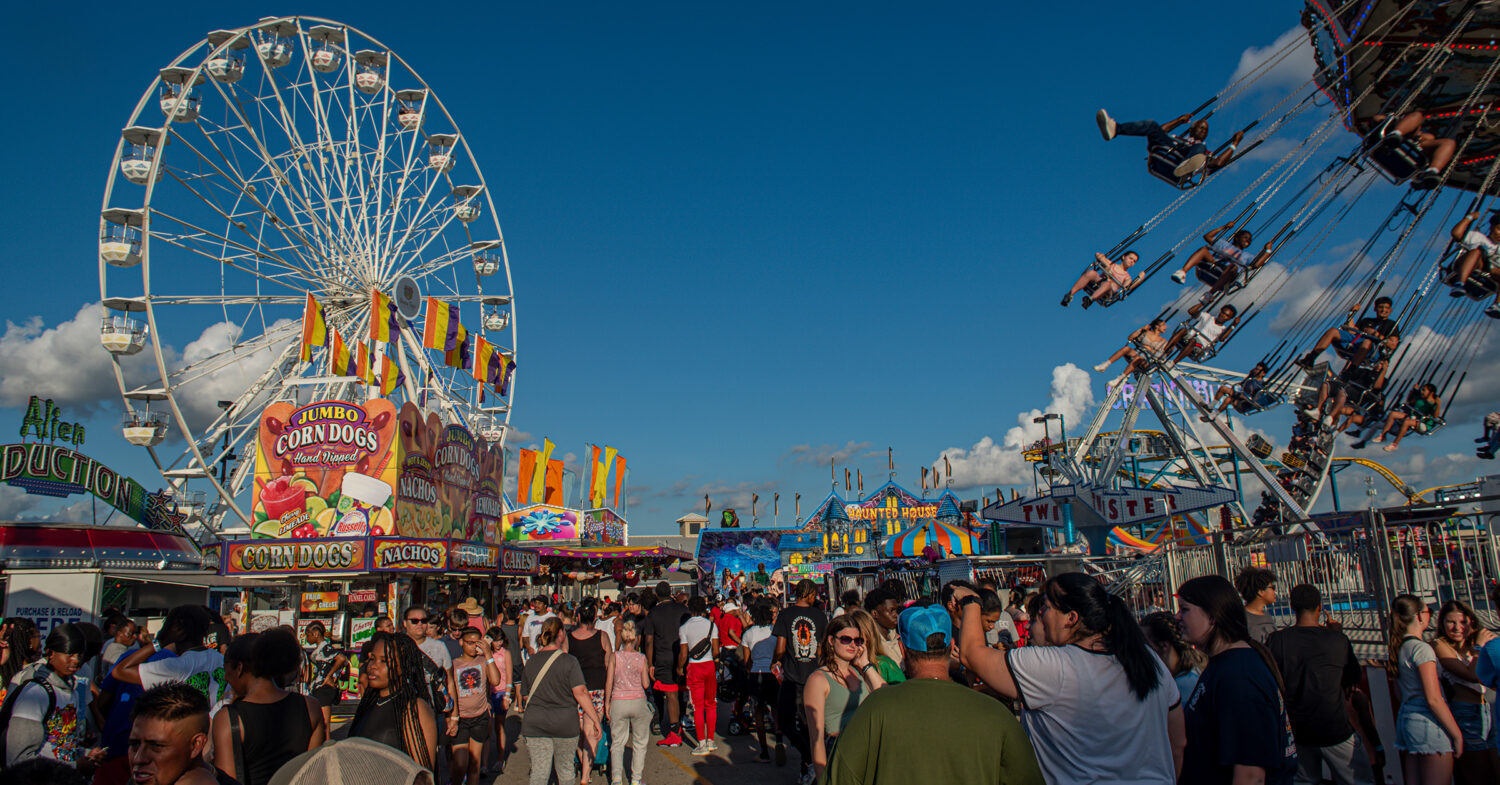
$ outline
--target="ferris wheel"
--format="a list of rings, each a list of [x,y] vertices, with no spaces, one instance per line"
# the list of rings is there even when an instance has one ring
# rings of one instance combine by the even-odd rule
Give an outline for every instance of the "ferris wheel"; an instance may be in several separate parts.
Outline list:
[[[306,17],[284,17],[211,33],[164,68],[139,100],[122,132],[106,186],[100,220],[99,281],[105,315],[101,330],[125,404],[124,435],[148,450],[180,502],[216,532],[232,533],[247,525],[259,411],[272,401],[362,400],[379,392],[345,370],[335,373],[329,348],[303,361],[299,339],[309,294],[321,307],[329,331],[355,340],[369,334],[373,292],[390,298],[401,316],[388,341],[375,346],[405,377],[390,397],[412,401],[503,445],[515,387],[509,383],[501,393],[424,349],[420,315],[425,298],[435,298],[513,363],[516,344],[511,272],[490,190],[459,126],[429,85],[390,48],[347,24]]]

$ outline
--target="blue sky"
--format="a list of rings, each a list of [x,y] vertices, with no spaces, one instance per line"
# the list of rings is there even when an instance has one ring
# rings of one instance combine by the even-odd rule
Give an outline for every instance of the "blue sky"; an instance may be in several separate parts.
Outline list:
[[[9,230],[0,236],[7,281],[3,318],[15,324],[0,343],[0,421],[19,423],[26,390],[68,383],[76,415],[91,422],[88,451],[153,486],[149,460],[115,435],[119,403],[112,379],[63,380],[35,372],[36,341],[98,299],[94,228],[116,138],[156,71],[212,29],[247,24],[268,13],[298,12],[344,21],[387,43],[423,75],[456,118],[490,183],[513,267],[521,347],[514,427],[581,456],[586,442],[616,445],[631,460],[632,531],[661,532],[710,492],[719,508],[781,492],[786,525],[794,492],[811,506],[827,492],[828,456],[883,480],[888,445],[906,486],[946,449],[959,465],[956,485],[991,486],[1012,475],[984,467],[983,438],[1001,443],[1021,412],[1048,405],[1055,381],[1063,405],[1086,409],[1084,388],[1102,397],[1104,377],[1054,369],[1097,363],[1179,291],[1163,276],[1122,308],[1061,311],[1055,303],[1083,265],[1176,196],[1144,173],[1139,141],[1101,142],[1091,116],[1102,105],[1124,119],[1186,112],[1229,83],[1246,50],[1267,46],[1296,25],[1301,4],[1279,0],[1250,8],[1162,2],[1148,12],[1123,4],[1036,5],[845,3],[716,7],[697,4],[534,4],[423,12],[410,3],[311,3],[298,7],[194,3],[158,13],[98,5],[88,12],[48,3],[14,9],[0,60],[12,83],[14,120],[4,125],[10,185],[0,195]],[[1407,446],[1401,465],[1430,484],[1475,475],[1466,431]],[[1259,113],[1301,80],[1268,79],[1217,119],[1213,142]],[[1247,366],[1275,341],[1264,321],[1219,360],[1225,367]],[[1223,178],[1220,201],[1236,193],[1266,165],[1249,160]],[[0,494],[0,516],[46,514],[52,507]],[[1146,242],[1148,259],[1187,230]],[[1250,423],[1285,438],[1287,419]],[[1206,195],[1187,218],[1200,221],[1216,197]],[[1194,35],[1163,19],[1193,19]],[[199,336],[170,337],[179,348]]]

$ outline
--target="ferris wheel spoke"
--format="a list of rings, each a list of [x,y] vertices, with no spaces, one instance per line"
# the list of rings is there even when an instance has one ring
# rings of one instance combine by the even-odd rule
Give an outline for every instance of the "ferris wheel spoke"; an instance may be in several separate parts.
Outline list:
[[[266,256],[217,234],[164,213],[153,213],[194,231],[191,235],[162,232],[154,234],[155,238],[173,246],[256,277],[261,280],[281,285],[299,291],[306,291],[308,287],[323,289],[335,286],[328,278],[317,278],[308,270],[287,264],[274,257]],[[224,253],[224,247],[236,248],[246,253],[248,258],[275,267],[280,267],[284,272],[276,274],[268,274],[252,267],[237,263],[234,257]],[[209,238],[211,243],[206,250],[190,240]],[[299,279],[308,286],[301,286],[284,278]]]

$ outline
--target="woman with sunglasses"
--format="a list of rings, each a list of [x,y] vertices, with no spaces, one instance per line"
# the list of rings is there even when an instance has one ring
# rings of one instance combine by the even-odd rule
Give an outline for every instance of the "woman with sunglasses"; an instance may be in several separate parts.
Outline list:
[[[886,684],[875,665],[870,661],[868,643],[856,619],[846,613],[830,621],[822,650],[820,666],[808,679],[804,689],[803,702],[808,722],[813,764],[817,777],[821,781],[837,739],[865,697]]]
[[[1410,785],[1445,785],[1451,781],[1454,773],[1454,759],[1463,755],[1463,735],[1444,697],[1437,656],[1433,648],[1423,637],[1431,621],[1432,611],[1414,595],[1404,594],[1396,596],[1391,605],[1388,639],[1389,652],[1387,670],[1397,683],[1400,705],[1396,720],[1396,747],[1400,751],[1404,781]]]

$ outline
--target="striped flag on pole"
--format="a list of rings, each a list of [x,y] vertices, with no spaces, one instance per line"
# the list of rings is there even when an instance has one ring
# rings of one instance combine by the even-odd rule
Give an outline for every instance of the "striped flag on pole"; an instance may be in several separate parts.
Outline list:
[[[309,292],[305,302],[301,340],[301,360],[305,362],[311,360],[313,346],[325,346],[327,342],[327,336],[328,328],[320,305]]]
[[[379,342],[390,343],[399,332],[399,324],[397,311],[389,296],[375,288],[372,289],[369,339],[371,343]]]

